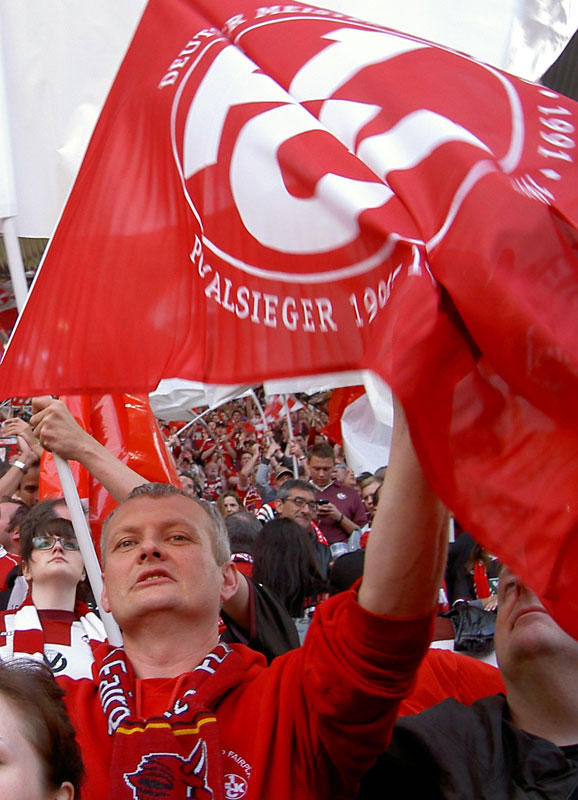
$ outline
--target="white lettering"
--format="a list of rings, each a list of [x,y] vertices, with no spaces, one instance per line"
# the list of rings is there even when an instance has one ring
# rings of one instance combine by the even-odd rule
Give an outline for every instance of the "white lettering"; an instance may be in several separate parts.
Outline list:
[[[237,27],[242,24],[246,21],[242,14],[239,14],[232,17],[225,22],[224,26],[227,32],[230,33]]]
[[[232,287],[232,282],[229,278],[225,278],[225,292],[222,304],[224,309],[231,312],[234,312],[235,308],[229,301],[230,292]]]
[[[307,298],[301,298],[301,302],[303,313],[303,330],[310,332],[314,332],[315,328],[312,317],[313,303],[311,299]]]
[[[332,318],[332,306],[330,300],[327,298],[318,298],[314,301],[316,302],[319,318],[319,324],[321,332],[326,332],[330,327],[332,331],[337,331],[337,327]]]
[[[277,320],[276,316],[278,303],[278,297],[264,293],[263,298],[265,307],[264,312],[264,323],[266,326],[276,328],[277,326]]]
[[[295,331],[297,327],[298,314],[296,310],[296,305],[294,297],[286,297],[283,302],[282,307],[282,320],[285,327],[291,331]],[[291,310],[289,310],[289,306],[291,306]]]
[[[261,293],[257,291],[252,291],[253,301],[253,311],[250,319],[254,322],[259,322],[258,309],[259,305],[259,301],[261,297]]]
[[[246,319],[249,315],[249,306],[248,302],[249,294],[249,289],[244,286],[240,286],[237,291],[237,304],[235,310],[236,315],[240,319]]]
[[[213,298],[220,306],[221,304],[220,274],[217,272],[215,272],[215,276],[209,284],[205,289],[205,294],[207,298]]]

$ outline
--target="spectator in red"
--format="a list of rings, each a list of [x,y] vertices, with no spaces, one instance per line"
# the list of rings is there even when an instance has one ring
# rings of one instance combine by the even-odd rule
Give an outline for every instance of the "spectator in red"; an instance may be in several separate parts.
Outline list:
[[[202,493],[203,499],[215,502],[225,489],[226,485],[226,479],[223,475],[222,465],[217,456],[212,456],[204,466],[205,480]]]

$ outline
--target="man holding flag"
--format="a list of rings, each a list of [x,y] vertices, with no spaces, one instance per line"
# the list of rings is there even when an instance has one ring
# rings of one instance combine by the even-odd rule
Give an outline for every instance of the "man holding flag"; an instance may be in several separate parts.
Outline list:
[[[244,647],[218,644],[217,624],[220,604],[233,596],[238,585],[226,542],[208,509],[163,483],[137,488],[110,517],[103,533],[103,606],[111,610],[123,630],[124,648],[97,648],[95,681],[79,684],[68,699],[88,769],[85,797],[148,798],[152,787],[169,795],[185,787],[197,797],[350,797],[362,773],[369,768],[388,737],[402,697],[409,691],[418,664],[427,649],[432,614],[445,561],[445,512],[421,471],[402,412],[397,418],[391,461],[369,547],[371,551],[359,593],[350,592],[320,605],[304,646],[275,660],[270,667]],[[88,469],[96,467],[117,489],[119,500],[139,480],[137,475],[106,455],[84,432],[61,439],[67,423],[59,401],[45,401],[32,421],[42,445],[64,456],[78,458]],[[410,574],[406,573],[410,552],[414,561]]]

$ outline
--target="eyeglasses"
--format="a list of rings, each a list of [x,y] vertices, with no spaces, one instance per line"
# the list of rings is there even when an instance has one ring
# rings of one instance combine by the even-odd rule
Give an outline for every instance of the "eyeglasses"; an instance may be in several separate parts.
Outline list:
[[[295,496],[297,497],[286,498],[287,500],[292,502],[299,508],[303,508],[306,506],[313,512],[317,511],[317,501],[308,501],[304,498],[300,496]]]
[[[80,549],[77,539],[75,538],[46,534],[48,535],[40,535],[32,538],[32,544],[35,549],[42,551],[49,551],[53,549],[57,540],[64,550],[77,551]]]

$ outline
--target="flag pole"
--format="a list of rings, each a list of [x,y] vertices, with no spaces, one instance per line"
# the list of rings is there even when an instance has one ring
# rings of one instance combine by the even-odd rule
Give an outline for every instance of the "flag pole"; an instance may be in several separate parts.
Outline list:
[[[288,406],[287,395],[283,393],[283,400],[286,419],[287,421],[289,438],[290,442],[293,438],[293,432],[292,423]],[[296,456],[293,454],[292,458],[294,478],[297,479],[298,477],[298,465]]]
[[[62,488],[65,501],[70,513],[72,523],[80,549],[86,571],[106,633],[109,643],[114,646],[122,646],[122,635],[119,627],[112,615],[101,608],[100,601],[103,586],[101,570],[77,489],[68,461],[53,453],[54,459]]]
[[[262,420],[263,428],[263,433],[267,430],[269,426],[265,415],[264,410],[255,392],[252,388],[249,393],[253,400],[257,408]]]

